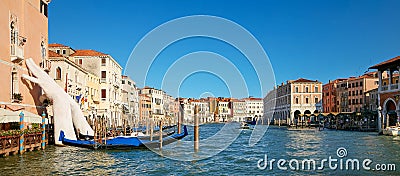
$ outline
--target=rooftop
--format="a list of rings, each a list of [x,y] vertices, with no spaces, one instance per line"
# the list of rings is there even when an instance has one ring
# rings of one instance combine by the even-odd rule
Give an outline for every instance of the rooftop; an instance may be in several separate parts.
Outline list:
[[[388,68],[393,65],[396,66],[400,64],[400,56],[396,56],[398,57],[395,57],[391,59],[385,61],[370,67],[368,68],[371,69],[384,69]]]
[[[94,50],[76,50],[74,54],[70,55],[73,56],[106,56],[109,54],[105,54]]]
[[[55,43],[51,43],[53,44],[48,44],[48,47],[70,47],[62,44]]]
[[[314,82],[320,82],[317,80],[312,80],[301,78],[298,79],[291,82],[297,83],[301,83]]]

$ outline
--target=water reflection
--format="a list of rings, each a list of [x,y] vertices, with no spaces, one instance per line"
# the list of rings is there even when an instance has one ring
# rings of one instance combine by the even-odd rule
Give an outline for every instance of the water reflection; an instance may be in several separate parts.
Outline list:
[[[290,130],[286,132],[288,141],[285,146],[286,152],[288,156],[301,157],[305,157],[314,156],[318,153],[321,148],[321,139],[324,135],[321,132],[314,129],[304,129],[300,130]]]

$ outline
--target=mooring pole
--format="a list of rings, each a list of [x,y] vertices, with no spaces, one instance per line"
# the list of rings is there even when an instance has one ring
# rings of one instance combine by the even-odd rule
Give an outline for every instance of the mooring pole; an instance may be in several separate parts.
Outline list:
[[[159,123],[159,129],[160,127],[159,132],[159,149],[162,150],[163,135],[163,127],[162,129],[163,124],[163,120],[161,119]]]
[[[153,120],[151,117],[150,122],[150,141],[154,140],[153,139],[153,128],[154,130],[153,124]]]
[[[183,104],[179,105],[181,106],[180,109],[180,113],[179,114],[181,115],[178,115],[178,121],[177,125],[178,129],[178,134],[182,133],[181,132],[181,121],[182,123],[181,119],[184,117]]]
[[[195,105],[194,114],[194,150],[196,153],[199,149],[199,124],[198,109],[198,105]]]
[[[24,139],[24,135],[22,131],[25,129],[24,118],[24,113],[21,111],[20,115],[19,113],[20,121],[20,132],[21,130],[19,145],[19,153],[22,154],[23,154],[25,150],[24,149],[24,143],[25,145]]]
[[[41,147],[43,151],[45,148],[45,138],[46,140],[45,131],[45,120],[46,114],[44,111],[42,114],[42,136]]]

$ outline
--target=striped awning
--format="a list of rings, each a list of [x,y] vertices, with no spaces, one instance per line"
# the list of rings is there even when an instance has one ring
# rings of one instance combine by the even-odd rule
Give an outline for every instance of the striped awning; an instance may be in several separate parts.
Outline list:
[[[12,111],[1,108],[0,109],[0,123],[1,123],[20,122],[20,118],[19,115],[22,111],[24,115],[24,122],[35,123],[42,123],[42,117],[33,113],[24,110],[20,111]]]

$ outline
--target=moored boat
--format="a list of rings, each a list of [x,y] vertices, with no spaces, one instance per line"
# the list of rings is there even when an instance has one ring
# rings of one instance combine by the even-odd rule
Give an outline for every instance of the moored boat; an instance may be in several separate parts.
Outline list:
[[[90,140],[72,140],[65,138],[64,132],[62,130],[60,133],[60,140],[64,145],[80,147],[92,149],[123,149],[148,148],[154,148],[159,146],[160,142],[159,140],[154,140],[150,140],[146,138],[142,138],[134,136],[121,136],[98,140],[100,141]],[[169,136],[163,137],[162,142],[163,145],[167,145],[178,140],[182,139],[188,135],[187,127],[184,125],[184,132],[179,134],[174,134]],[[154,139],[158,138],[154,136]]]

